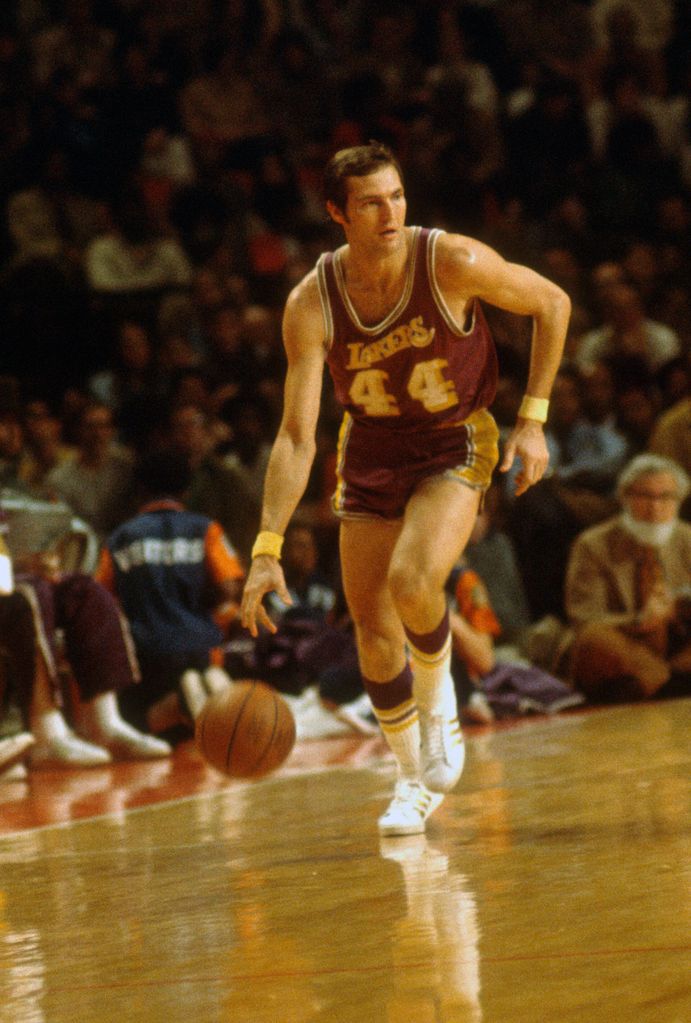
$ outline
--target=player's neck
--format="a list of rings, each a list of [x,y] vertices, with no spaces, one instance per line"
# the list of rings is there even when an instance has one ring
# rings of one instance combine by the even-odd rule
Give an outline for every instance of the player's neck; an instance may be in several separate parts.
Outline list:
[[[374,291],[385,293],[398,287],[407,274],[412,244],[410,230],[405,230],[404,243],[389,253],[374,252],[368,247],[347,245],[343,253],[342,264],[346,285],[349,291]]]

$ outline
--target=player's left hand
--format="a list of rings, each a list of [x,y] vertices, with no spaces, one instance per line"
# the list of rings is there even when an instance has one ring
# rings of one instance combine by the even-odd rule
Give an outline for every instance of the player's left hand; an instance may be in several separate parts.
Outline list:
[[[520,461],[521,467],[516,477],[515,496],[519,496],[543,477],[549,464],[549,455],[542,425],[535,420],[520,419],[505,443],[503,459],[499,468],[501,472],[509,472],[516,458]]]
[[[248,629],[253,637],[257,637],[260,625],[275,634],[278,627],[270,618],[262,602],[264,596],[274,590],[286,604],[291,605],[292,599],[286,585],[282,567],[275,557],[260,555],[253,559],[243,593],[241,604],[241,618],[243,626]]]

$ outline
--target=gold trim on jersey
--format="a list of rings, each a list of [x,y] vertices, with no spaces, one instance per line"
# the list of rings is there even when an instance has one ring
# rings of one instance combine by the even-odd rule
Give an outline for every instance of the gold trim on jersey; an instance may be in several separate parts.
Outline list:
[[[436,278],[435,261],[436,244],[438,239],[444,232],[439,229],[433,229],[429,235],[427,249],[427,272],[433,299],[440,313],[451,331],[458,336],[465,337],[469,336],[475,327],[476,313],[475,302],[473,306],[471,322],[467,330],[460,324],[456,320],[449,308],[439,286]]]
[[[354,307],[347,291],[342,263],[343,247],[334,253],[333,262],[334,271],[337,287],[347,313],[356,328],[364,334],[374,336],[389,327],[402,313],[409,301],[413,288],[421,228],[417,227],[411,227],[412,237],[411,249],[405,285],[401,296],[393,308],[382,321],[372,326],[367,326],[363,324]]]
[[[326,254],[322,254],[317,261],[317,279],[320,302],[324,321],[325,333],[325,346],[328,351],[331,347],[334,339],[334,325],[326,277]]]

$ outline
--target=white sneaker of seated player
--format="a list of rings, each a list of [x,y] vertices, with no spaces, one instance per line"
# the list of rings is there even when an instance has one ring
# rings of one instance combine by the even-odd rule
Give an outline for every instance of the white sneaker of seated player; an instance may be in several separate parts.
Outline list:
[[[334,707],[333,712],[336,717],[350,726],[358,733],[372,736],[381,734],[381,730],[374,714],[369,696],[365,692],[361,696],[352,701]]]
[[[150,759],[169,756],[173,752],[170,744],[160,738],[142,733],[121,717],[115,692],[111,690],[100,694],[82,705],[82,730],[89,739],[108,750],[115,760]]]
[[[14,735],[0,739],[0,778],[7,778],[10,770],[16,766],[20,766],[28,751],[35,743],[35,737],[29,732],[21,732]]]
[[[32,767],[95,767],[108,765],[113,761],[110,752],[101,746],[89,742],[68,731],[65,735],[37,741],[30,751],[29,760]]]
[[[227,672],[220,666],[213,665],[202,672],[202,677],[203,683],[209,695],[214,695],[228,691],[233,686],[233,681]]]
[[[114,728],[109,734],[101,736],[99,741],[103,747],[109,751],[114,760],[133,760],[166,758],[172,754],[172,747],[168,742],[160,738],[140,732],[130,726]]]
[[[463,709],[463,716],[467,721],[482,724],[492,724],[495,720],[495,715],[485,693],[479,690],[475,690],[471,694],[466,705]]]
[[[208,692],[200,672],[193,669],[188,669],[182,674],[179,685],[179,691],[182,698],[181,702],[187,710],[192,721],[195,721],[201,712],[208,699]]]
[[[59,767],[80,766],[84,767],[101,766],[111,763],[112,759],[110,753],[102,747],[79,738],[68,726],[60,710],[52,708],[32,717],[31,728],[36,741],[29,753],[29,761],[32,767]]]

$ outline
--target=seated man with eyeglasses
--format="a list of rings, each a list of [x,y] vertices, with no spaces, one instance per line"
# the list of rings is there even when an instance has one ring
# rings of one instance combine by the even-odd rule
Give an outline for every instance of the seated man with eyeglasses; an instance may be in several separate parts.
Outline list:
[[[571,657],[571,680],[594,702],[614,702],[655,697],[691,695],[691,524],[680,520],[679,509],[689,490],[689,479],[685,471],[672,460],[648,453],[635,456],[618,476],[617,493],[623,512],[583,532],[576,540],[571,551],[566,580],[565,599],[567,613],[576,631]]]

